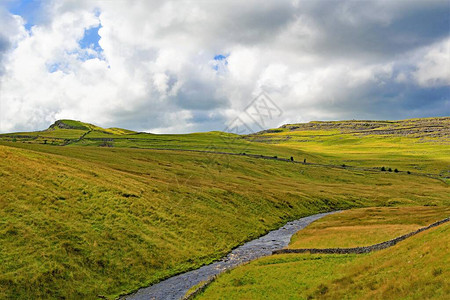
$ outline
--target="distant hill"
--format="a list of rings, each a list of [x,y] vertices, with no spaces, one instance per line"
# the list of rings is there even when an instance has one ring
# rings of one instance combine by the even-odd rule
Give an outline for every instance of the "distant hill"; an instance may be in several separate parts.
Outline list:
[[[350,120],[342,121],[314,121],[307,123],[286,124],[276,129],[271,129],[263,131],[257,134],[284,132],[301,131],[318,131],[323,130],[328,131],[333,130],[342,133],[350,134],[404,136],[419,138],[423,137],[434,138],[445,138],[450,139],[450,117],[438,117],[434,118],[426,118],[412,119],[393,121]]]
[[[0,141],[33,144],[48,144],[58,146],[84,146],[153,149],[178,150],[260,155],[298,160],[323,164],[367,167],[406,170],[437,175],[450,179],[450,117],[439,117],[393,121],[349,120],[345,121],[314,121],[307,123],[289,124],[248,135],[239,135],[217,131],[186,134],[154,134],[118,128],[103,128],[93,124],[72,120],[58,120],[43,131],[0,134]]]
[[[49,127],[46,131],[62,129],[71,129],[80,130],[93,131],[97,131],[109,134],[114,134],[118,135],[127,134],[138,133],[134,131],[115,127],[106,129],[92,124],[86,123],[80,121],[70,120],[65,119],[63,120],[58,120]]]

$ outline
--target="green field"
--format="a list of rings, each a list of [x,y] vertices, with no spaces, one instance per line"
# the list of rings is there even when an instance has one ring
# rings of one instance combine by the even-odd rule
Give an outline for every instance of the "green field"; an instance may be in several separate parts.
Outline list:
[[[423,232],[384,250],[367,254],[292,254],[274,255],[260,259],[230,271],[220,276],[196,299],[443,299],[450,294],[450,271],[449,264],[450,224],[446,223],[438,227]],[[449,216],[449,211],[444,212],[437,208],[406,207],[395,209],[386,209],[380,208],[351,210],[325,217],[306,227],[304,236],[307,240],[304,245],[311,247],[331,246],[336,247],[346,247],[353,236],[347,232],[347,228],[356,225],[369,228],[376,223],[380,231],[385,227],[392,233],[391,224],[414,224],[419,225],[431,223]],[[354,246],[360,246],[379,241],[379,236],[373,236],[366,239],[352,242]],[[322,235],[314,239],[309,238],[309,234],[316,230],[322,231]],[[395,235],[388,234],[385,238],[401,235],[404,228],[398,227]],[[332,239],[330,243],[322,241],[325,238]],[[296,238],[302,238],[302,230]],[[368,234],[363,229],[361,235]],[[364,214],[364,219],[357,219]]]
[[[300,149],[305,152],[318,157],[324,162],[339,165],[343,164],[379,168],[383,166],[388,168],[421,173],[439,174],[445,177],[450,177],[450,118],[441,118],[418,119],[399,121],[354,121],[332,122],[312,122],[304,124],[297,124],[285,125],[278,129],[269,130],[250,137],[253,141],[289,149]]]
[[[356,207],[381,206],[425,206],[424,210],[436,207],[443,209],[450,206],[450,192],[445,170],[449,169],[445,138],[437,142],[408,140],[405,147],[424,154],[406,156],[399,155],[388,165],[385,148],[360,155],[372,157],[371,164],[349,152],[353,159],[346,159],[346,152],[342,149],[331,155],[331,148],[316,146],[315,142],[275,143],[253,137],[216,132],[176,135],[157,135],[114,128],[104,129],[94,125],[76,121],[62,120],[43,132],[0,134],[0,298],[43,298],[96,299],[98,295],[113,298],[218,259],[235,247],[291,220],[319,212]],[[308,164],[254,157],[247,154],[274,156],[302,161],[306,157]],[[368,144],[378,142],[379,136],[364,135],[356,138]],[[383,172],[371,166],[398,167],[402,172]],[[227,152],[246,155],[213,154],[209,152]],[[408,166],[412,174],[405,173]],[[259,133],[260,138],[269,133]]]
[[[450,216],[450,207],[446,206],[441,208],[431,207],[420,207],[408,206],[406,207],[379,207],[350,210],[329,216],[312,224],[305,229],[298,232],[292,237],[289,248],[326,248],[367,246],[386,241],[408,233]]]

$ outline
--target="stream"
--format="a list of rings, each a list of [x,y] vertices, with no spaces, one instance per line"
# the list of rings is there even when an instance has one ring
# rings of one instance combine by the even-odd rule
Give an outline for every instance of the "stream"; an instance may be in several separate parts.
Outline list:
[[[134,293],[125,296],[120,299],[135,300],[177,300],[182,298],[189,289],[197,284],[234,267],[261,257],[271,255],[272,251],[284,248],[288,245],[293,234],[304,228],[312,222],[334,212],[327,212],[306,217],[293,221],[289,222],[279,229],[274,230],[259,238],[248,242],[232,250],[227,256],[220,260],[191,271],[174,276],[151,286],[140,289]]]

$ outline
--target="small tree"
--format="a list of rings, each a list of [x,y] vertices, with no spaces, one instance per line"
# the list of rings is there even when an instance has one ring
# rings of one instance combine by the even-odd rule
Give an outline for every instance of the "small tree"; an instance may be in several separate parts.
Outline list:
[[[407,174],[411,174],[411,172],[409,171],[407,171]]]
[[[291,156],[290,160],[293,161],[294,161],[294,158]]]
[[[386,171],[386,169],[383,165],[383,167],[381,167],[381,171]]]
[[[345,168],[347,166],[344,164],[342,164],[342,167]]]
[[[393,171],[396,173],[400,172],[399,171],[397,168]]]
[[[304,164],[306,164],[306,158],[304,158]]]
[[[390,172],[392,172],[392,169],[390,168],[387,170]]]

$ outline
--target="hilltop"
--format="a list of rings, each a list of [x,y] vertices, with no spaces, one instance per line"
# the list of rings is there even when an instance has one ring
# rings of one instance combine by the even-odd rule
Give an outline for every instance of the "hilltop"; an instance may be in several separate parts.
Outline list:
[[[115,127],[111,128],[104,128],[91,124],[73,120],[66,120],[58,120],[50,126],[47,130],[43,131],[43,133],[48,132],[53,130],[66,129],[78,130],[89,131],[96,131],[107,134],[113,134],[118,135],[131,134],[138,133],[135,131]]]

